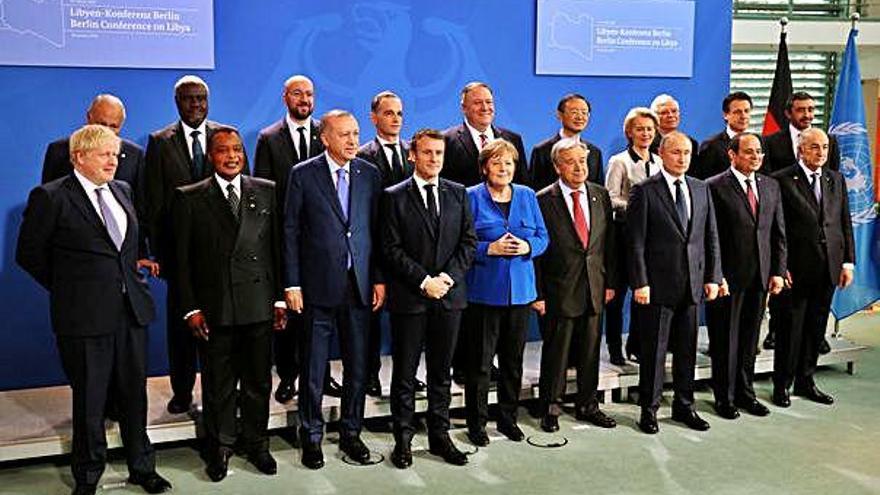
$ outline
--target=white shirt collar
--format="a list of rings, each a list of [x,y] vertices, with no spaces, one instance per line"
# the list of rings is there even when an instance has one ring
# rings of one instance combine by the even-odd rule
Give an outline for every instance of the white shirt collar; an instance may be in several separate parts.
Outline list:
[[[350,173],[350,161],[342,165],[337,163],[330,155],[328,151],[324,151],[324,155],[330,167],[330,171],[332,175],[335,175],[338,168],[342,168],[346,170],[347,173]]]
[[[100,185],[94,183],[84,175],[78,171],[79,170],[74,169],[75,176],[90,197],[94,196],[94,191],[100,188],[104,188],[109,190],[107,183]]]
[[[664,178],[670,188],[674,188],[675,186],[674,182],[680,179],[683,189],[687,189],[687,183],[685,174],[680,177],[676,177],[669,173],[665,168],[661,167],[660,171]]]
[[[792,143],[796,143],[797,139],[803,131],[796,128],[793,124],[789,123],[789,129],[790,135],[792,138]]]
[[[484,134],[487,138],[487,142],[492,140],[495,138],[493,130],[492,125],[487,126],[486,130],[481,132],[474,127],[464,118],[464,122],[470,133],[474,142],[479,150],[480,146],[480,134]]]
[[[433,186],[438,186],[439,182],[439,178],[437,177],[433,178],[430,182],[422,178],[417,174],[413,173],[413,178],[415,181],[417,186],[421,191],[425,185],[430,184],[435,185]]]
[[[814,171],[810,170],[804,163],[800,158],[798,163],[806,177],[810,180],[812,180],[812,175],[818,172],[820,179],[823,173],[823,167],[819,167]]]
[[[727,126],[726,127],[726,133],[728,137],[732,139],[734,137],[739,133],[731,129],[729,125]]]
[[[214,177],[224,195],[228,197],[227,188],[229,184],[232,184],[237,194],[241,197],[241,175],[239,174],[234,177],[231,181],[228,181],[216,173],[214,173]]]
[[[383,148],[384,149],[386,145],[390,145],[399,146],[399,138],[395,141],[389,141],[384,139],[377,134],[376,137],[377,140]]]
[[[285,118],[288,125],[291,130],[297,132],[299,127],[304,127],[305,135],[310,135],[311,126],[310,117],[300,121],[292,118],[289,113],[285,113]]]
[[[587,190],[585,183],[581,185],[578,189],[573,189],[568,186],[562,179],[558,179],[558,183],[565,197],[570,198],[572,192],[576,190],[581,192],[584,198],[586,196]]]
[[[731,170],[735,177],[740,183],[744,183],[744,181],[748,179],[752,181],[753,185],[755,182],[755,174],[756,173],[752,172],[747,176],[743,174],[731,165]]]
[[[206,119],[201,122],[198,128],[193,128],[187,125],[184,121],[180,121],[182,127],[187,138],[191,140],[193,131],[200,131],[199,138],[206,138]]]
[[[561,139],[564,139],[569,138],[577,140],[579,143],[581,140],[581,133],[577,133],[569,137],[564,134],[564,129],[560,128],[558,135]]]

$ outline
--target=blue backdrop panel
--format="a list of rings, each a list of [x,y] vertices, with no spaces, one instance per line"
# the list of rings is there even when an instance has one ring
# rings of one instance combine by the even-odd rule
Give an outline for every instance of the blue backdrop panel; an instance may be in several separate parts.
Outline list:
[[[210,84],[210,118],[241,127],[251,157],[258,130],[284,115],[280,96],[283,79],[296,72],[310,75],[316,84],[317,114],[334,107],[352,109],[361,122],[363,140],[371,138],[373,131],[368,119],[369,99],[378,91],[390,88],[404,97],[406,136],[423,126],[443,128],[460,123],[459,89],[470,80],[484,80],[495,88],[497,123],[522,133],[527,149],[559,129],[553,113],[559,97],[570,90],[579,92],[591,99],[593,111],[586,137],[601,147],[606,157],[625,147],[621,121],[630,107],[647,104],[660,92],[672,93],[681,103],[685,130],[701,140],[721,128],[720,103],[729,85],[731,6],[730,0],[704,0],[697,2],[693,77],[687,79],[535,76],[535,2],[496,0],[459,1],[281,2],[267,1],[215,2],[215,70],[196,72]],[[172,96],[172,83],[185,72],[176,70],[1,67],[0,74],[0,156],[4,157],[4,180],[0,181],[0,230],[3,234],[3,255],[0,273],[0,314],[3,320],[0,341],[0,389],[56,384],[64,381],[49,324],[47,294],[14,264],[14,245],[28,191],[38,183],[46,143],[68,134],[84,121],[85,108],[96,92],[113,92],[125,101],[129,115],[122,134],[145,145],[148,133],[177,118]],[[166,372],[164,314],[150,328],[150,374]],[[164,300],[164,283],[153,283],[153,293],[161,304]]]

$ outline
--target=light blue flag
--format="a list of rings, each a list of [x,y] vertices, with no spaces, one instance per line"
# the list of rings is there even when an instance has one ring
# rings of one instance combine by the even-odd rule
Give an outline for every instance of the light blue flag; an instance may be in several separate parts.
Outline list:
[[[868,137],[865,122],[865,113],[856,43],[857,29],[851,29],[849,36],[838,81],[834,106],[830,121],[829,133],[837,137],[841,155],[840,170],[846,182],[854,236],[856,259],[855,278],[853,284],[845,290],[837,289],[832,304],[832,311],[836,319],[843,319],[864,308],[880,298],[880,240],[877,236],[880,231],[877,227],[877,214],[872,176],[872,167]]]

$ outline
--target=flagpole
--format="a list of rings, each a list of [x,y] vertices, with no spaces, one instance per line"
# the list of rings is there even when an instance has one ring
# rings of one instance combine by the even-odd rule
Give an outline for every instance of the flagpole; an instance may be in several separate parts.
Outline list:
[[[857,12],[853,12],[850,16],[851,23],[851,27],[852,29],[856,29],[857,24],[860,19],[860,14]]]
[[[784,16],[779,19],[779,22],[781,27],[781,31],[784,35],[787,31],[787,24],[789,23],[789,19]]]

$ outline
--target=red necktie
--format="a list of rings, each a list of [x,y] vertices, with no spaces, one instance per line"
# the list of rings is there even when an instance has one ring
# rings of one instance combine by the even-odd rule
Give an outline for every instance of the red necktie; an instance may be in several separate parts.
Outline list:
[[[751,179],[746,179],[745,181],[747,189],[747,198],[753,217],[757,217],[757,206],[758,208],[757,199],[754,190],[751,183]]]
[[[589,238],[589,232],[584,213],[579,201],[579,198],[581,191],[572,191],[571,195],[573,203],[573,213],[575,229],[584,248],[588,248]]]
[[[482,150],[488,142],[488,138],[486,134],[481,133],[480,135],[479,133],[480,143],[480,149]]]

